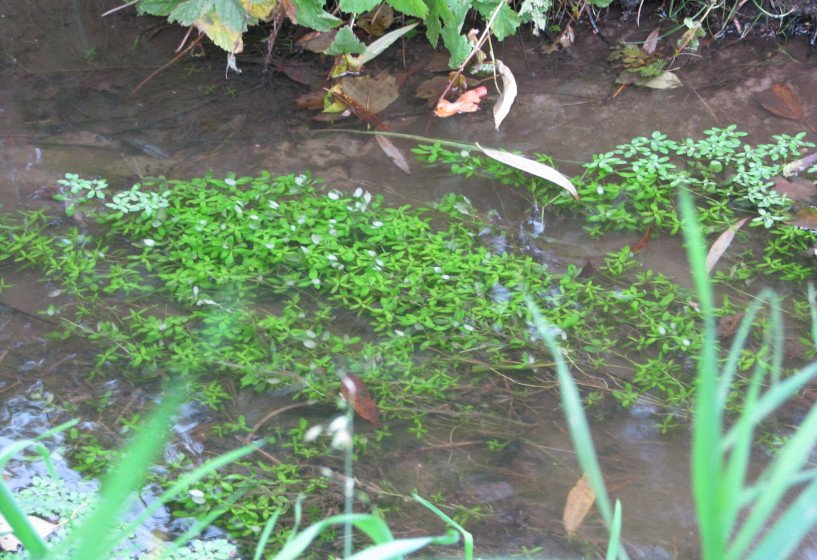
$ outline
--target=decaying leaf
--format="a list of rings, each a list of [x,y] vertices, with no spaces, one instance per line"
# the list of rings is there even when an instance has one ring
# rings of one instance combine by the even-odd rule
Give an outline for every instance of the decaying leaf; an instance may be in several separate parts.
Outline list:
[[[658,27],[650,33],[641,48],[648,54],[653,54],[657,48],[660,31],[660,27]]]
[[[379,426],[379,419],[380,412],[376,404],[369,395],[368,389],[361,379],[353,373],[344,375],[341,381],[341,393],[346,401],[353,404],[355,411],[363,418],[376,426]]]
[[[804,178],[796,177],[791,181],[780,176],[777,176],[773,178],[773,190],[780,194],[788,197],[793,202],[811,201],[817,194],[817,186],[814,182]]]
[[[356,25],[370,34],[378,37],[383,36],[385,32],[394,22],[394,12],[392,7],[385,3],[381,3],[370,11],[360,16],[357,20]]]
[[[493,108],[495,127],[498,130],[502,122],[509,112],[517,96],[517,85],[514,77],[510,69],[501,61],[497,59],[496,64],[497,73],[501,76],[503,84],[503,89]]]
[[[389,131],[388,126],[379,119],[370,111],[364,107],[355,99],[341,92],[330,90],[329,91],[333,97],[352,112],[356,116],[368,124],[379,130]]]
[[[817,208],[811,207],[800,209],[793,218],[785,223],[805,230],[817,231]]]
[[[773,85],[767,90],[759,94],[757,98],[763,108],[777,116],[791,120],[804,120],[804,112],[802,102],[798,95],[794,93],[788,85],[779,83]]]
[[[301,37],[296,44],[297,45],[305,50],[315,53],[324,53],[331,45],[334,41],[337,32],[336,28],[327,32],[316,31],[308,33]]]
[[[391,105],[399,96],[396,78],[385,70],[375,76],[351,77],[344,77],[340,82],[344,94],[355,100],[368,111],[374,114],[379,113]]]
[[[569,179],[552,167],[519,155],[492,149],[484,148],[477,143],[477,147],[488,156],[507,165],[526,172],[556,184],[566,190],[577,200],[580,198],[576,189]]]
[[[631,253],[637,253],[644,249],[649,242],[651,238],[652,230],[652,225],[648,223],[648,226],[645,232],[639,240],[635,243],[631,249]]]
[[[671,71],[667,70],[657,76],[644,80],[635,81],[636,85],[653,89],[671,89],[682,86],[682,84],[679,78]]]
[[[740,229],[746,222],[750,218],[746,217],[741,219],[722,233],[720,235],[713,244],[707,255],[706,262],[706,269],[707,273],[711,273],[712,270],[725,251],[731,243],[738,229]]]
[[[407,174],[412,174],[407,160],[401,151],[391,141],[388,137],[378,134],[375,137],[377,142],[382,150],[397,167]]]
[[[579,480],[569,493],[566,502],[563,514],[563,526],[568,535],[575,534],[593,505],[595,501],[595,493],[585,474]]]
[[[487,94],[487,87],[481,86],[465,92],[454,102],[450,102],[444,99],[440,100],[434,110],[435,115],[442,118],[451,116],[459,113],[470,112],[475,112],[479,110],[479,105],[481,98]]]
[[[736,333],[745,314],[744,313],[725,315],[720,318],[718,324],[718,334],[719,338],[724,339],[731,337]]]

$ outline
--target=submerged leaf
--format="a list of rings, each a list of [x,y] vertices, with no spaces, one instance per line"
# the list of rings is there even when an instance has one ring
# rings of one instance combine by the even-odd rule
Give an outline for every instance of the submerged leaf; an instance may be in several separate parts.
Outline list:
[[[706,259],[706,272],[710,274],[712,270],[731,243],[736,233],[746,222],[749,218],[747,217],[740,220],[721,234],[713,244],[708,253]]]
[[[357,375],[351,373],[344,376],[341,381],[341,392],[345,400],[353,405],[356,412],[363,418],[376,426],[380,426],[378,419],[380,412],[376,404],[371,398],[367,387]]]
[[[773,85],[767,90],[758,95],[758,100],[763,108],[779,117],[791,120],[804,120],[804,112],[802,102],[798,95],[793,92],[787,84],[778,83]]]
[[[566,502],[563,514],[563,526],[568,535],[573,535],[580,527],[595,501],[596,495],[585,474],[579,480],[569,493]]]
[[[378,144],[383,151],[392,161],[397,167],[407,174],[412,174],[407,160],[401,151],[391,141],[388,137],[378,134],[375,137]]]
[[[785,223],[806,230],[817,231],[817,208],[811,207],[800,209],[793,218]]]
[[[502,93],[497,100],[493,108],[495,127],[498,130],[502,122],[508,114],[517,96],[517,87],[515,79],[509,68],[502,62],[502,61],[496,60],[496,69],[502,78],[503,84],[503,89]]]
[[[493,159],[510,166],[552,182],[565,189],[577,200],[580,198],[576,189],[569,179],[552,167],[522,156],[488,148],[484,148],[477,143],[477,147],[484,153]]]

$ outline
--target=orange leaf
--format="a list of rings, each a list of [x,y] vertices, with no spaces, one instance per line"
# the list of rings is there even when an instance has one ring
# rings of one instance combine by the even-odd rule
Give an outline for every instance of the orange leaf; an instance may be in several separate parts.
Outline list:
[[[450,102],[444,99],[440,100],[433,112],[439,117],[448,117],[458,113],[469,112],[475,112],[479,110],[479,105],[481,98],[487,94],[487,89],[484,85],[474,89],[466,91],[454,102]]]
[[[389,127],[378,118],[370,111],[364,107],[355,99],[341,92],[337,92],[333,90],[328,90],[335,98],[338,101],[344,105],[355,115],[363,121],[379,130],[388,131]]]
[[[376,426],[380,425],[378,419],[380,412],[375,402],[370,398],[368,389],[361,379],[357,375],[350,373],[342,377],[341,384],[341,392],[345,400],[353,405],[356,412],[363,418]]]
[[[798,95],[793,92],[786,84],[779,83],[771,86],[771,88],[763,92],[758,96],[758,100],[763,108],[777,116],[787,119],[794,120],[804,120],[804,112],[802,102]]]
[[[568,535],[573,535],[578,530],[595,501],[595,493],[585,474],[579,480],[569,493],[566,502],[563,514],[563,525]]]
[[[647,229],[640,239],[635,243],[631,249],[631,253],[636,253],[642,250],[650,242],[652,231],[652,227],[649,223]]]

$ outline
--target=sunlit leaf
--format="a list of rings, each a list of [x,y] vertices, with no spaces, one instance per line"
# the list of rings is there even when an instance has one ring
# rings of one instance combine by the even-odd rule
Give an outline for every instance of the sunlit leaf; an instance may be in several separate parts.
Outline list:
[[[721,234],[712,245],[707,255],[705,264],[707,273],[711,273],[711,271],[729,246],[738,230],[750,219],[747,217],[740,220]]]
[[[388,3],[395,9],[407,15],[424,18],[428,15],[429,10],[425,3],[421,0],[388,0]]]
[[[579,528],[595,502],[596,494],[587,479],[587,475],[583,475],[571,490],[568,495],[563,513],[563,526],[568,535],[574,535]]]
[[[496,64],[497,73],[501,76],[503,85],[502,93],[497,100],[493,108],[493,112],[495,127],[498,131],[500,125],[508,114],[517,96],[517,87],[515,79],[509,68],[501,61],[497,59]]]
[[[490,157],[505,164],[552,182],[565,189],[577,200],[580,199],[577,190],[567,177],[548,165],[532,160],[523,156],[482,147],[477,142],[477,146],[484,153]]]
[[[380,54],[398,39],[416,27],[420,22],[416,22],[412,24],[390,32],[372,43],[368,46],[359,58],[361,64],[365,64]]]
[[[324,53],[332,56],[339,56],[345,54],[362,54],[367,48],[356,36],[349,26],[344,26],[338,30],[334,40],[329,48]]]
[[[277,0],[262,0],[257,2],[250,0],[243,0],[242,5],[249,13],[253,17],[263,21],[268,21],[271,17],[277,5]]]

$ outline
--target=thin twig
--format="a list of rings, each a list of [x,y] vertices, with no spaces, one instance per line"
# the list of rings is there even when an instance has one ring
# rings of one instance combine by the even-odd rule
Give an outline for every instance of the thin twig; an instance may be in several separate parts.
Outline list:
[[[152,73],[133,89],[131,93],[136,93],[140,89],[155,76],[173,64],[200,42],[203,39],[204,35],[199,35],[191,44],[171,60]]]

